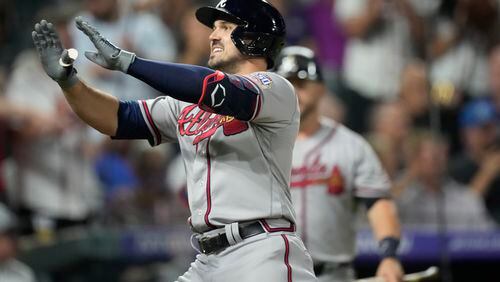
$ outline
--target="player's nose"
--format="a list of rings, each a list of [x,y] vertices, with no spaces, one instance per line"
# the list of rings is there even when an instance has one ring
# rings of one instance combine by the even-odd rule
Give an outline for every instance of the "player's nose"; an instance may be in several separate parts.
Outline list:
[[[219,29],[214,29],[209,36],[209,39],[211,42],[216,41],[220,41],[221,38],[220,33],[218,30]]]

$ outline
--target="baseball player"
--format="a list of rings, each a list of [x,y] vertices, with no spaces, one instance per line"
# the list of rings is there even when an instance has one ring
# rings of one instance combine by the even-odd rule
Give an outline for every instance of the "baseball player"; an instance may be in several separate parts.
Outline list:
[[[105,68],[121,71],[139,79],[167,95],[153,100],[131,101],[120,101],[113,96],[91,87],[80,80],[72,66],[73,50],[64,50],[51,24],[44,21],[36,24],[32,36],[47,74],[60,85],[68,102],[81,119],[101,132],[117,139],[147,139],[153,146],[165,142],[179,142],[187,174],[188,198],[191,214],[188,221],[192,228],[200,253],[187,272],[177,281],[237,281],[241,282],[270,281],[316,281],[312,261],[301,240],[295,233],[295,215],[290,196],[289,186],[292,152],[299,125],[299,113],[298,102],[291,84],[279,75],[265,71],[274,66],[274,59],[283,45],[285,34],[285,25],[282,17],[274,7],[262,0],[222,0],[214,7],[201,7],[196,12],[196,19],[213,30],[209,38],[211,51],[208,64],[211,68],[146,60],[117,47],[101,36],[98,31],[80,18],[75,19],[77,27],[89,37],[98,51],[84,53],[88,59]]]
[[[291,187],[292,199],[296,210],[298,231],[313,258],[315,271],[319,281],[345,282],[354,280],[354,272],[351,264],[355,254],[355,206],[358,201],[366,205],[369,219],[376,237],[380,243],[382,258],[376,276],[381,276],[388,282],[400,281],[403,273],[401,266],[396,257],[400,234],[399,225],[394,204],[389,198],[390,182],[374,152],[362,137],[335,121],[321,117],[318,108],[322,97],[326,91],[319,66],[311,49],[298,46],[284,48],[276,63],[276,72],[290,80],[296,89],[301,112],[299,133],[293,152]]]

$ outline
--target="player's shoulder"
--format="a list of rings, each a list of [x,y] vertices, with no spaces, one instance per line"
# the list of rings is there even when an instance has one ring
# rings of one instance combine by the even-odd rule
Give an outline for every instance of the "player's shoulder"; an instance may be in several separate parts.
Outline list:
[[[146,100],[138,100],[137,102],[141,105],[147,105],[151,110],[155,109],[159,109],[164,110],[169,108],[172,109],[181,109],[192,104],[185,102],[173,98],[169,96],[158,96],[158,97]]]
[[[260,89],[265,90],[270,90],[277,91],[275,90],[283,91],[287,91],[294,94],[294,89],[291,83],[286,79],[277,73],[265,71],[260,71],[258,72],[254,72],[244,76],[248,78],[258,85]]]

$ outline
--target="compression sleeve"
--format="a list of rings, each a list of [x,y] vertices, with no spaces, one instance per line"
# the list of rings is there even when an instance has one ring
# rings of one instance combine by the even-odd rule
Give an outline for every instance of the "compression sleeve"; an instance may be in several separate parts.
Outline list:
[[[146,83],[161,92],[178,100],[199,105],[204,110],[219,114],[232,116],[239,120],[248,121],[254,118],[257,114],[259,107],[261,91],[259,87],[247,78],[242,76],[226,74],[222,72],[199,66],[154,61],[136,58],[129,68],[128,74]]]
[[[139,105],[137,101],[120,101],[118,112],[118,127],[115,136],[112,136],[112,139],[147,139],[150,144],[154,145],[154,138],[145,121],[143,116]]]

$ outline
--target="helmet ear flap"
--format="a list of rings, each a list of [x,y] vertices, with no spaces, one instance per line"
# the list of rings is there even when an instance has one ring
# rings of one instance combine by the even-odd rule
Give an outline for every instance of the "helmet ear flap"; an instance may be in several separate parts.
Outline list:
[[[243,29],[241,26],[237,26],[233,31],[231,34],[231,38],[237,49],[244,55],[249,55],[247,51],[245,46],[245,42],[243,39]]]
[[[231,35],[231,39],[237,48],[243,55],[250,56],[261,57],[265,57],[268,64],[268,68],[272,68],[274,64],[274,60],[273,59],[281,49],[283,42],[278,42],[276,36],[267,33],[247,31],[244,26],[238,26],[233,31]]]

